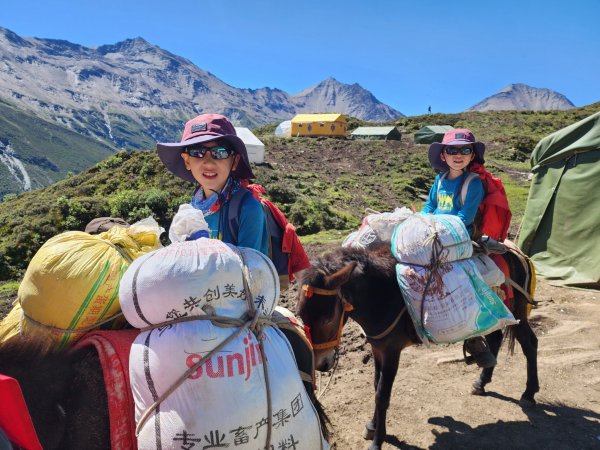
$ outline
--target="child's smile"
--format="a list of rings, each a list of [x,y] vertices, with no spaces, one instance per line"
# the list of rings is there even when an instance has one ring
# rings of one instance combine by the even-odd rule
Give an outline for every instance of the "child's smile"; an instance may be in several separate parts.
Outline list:
[[[472,147],[468,146],[454,146],[446,150],[445,148],[441,155],[441,159],[447,163],[450,169],[451,174],[458,175],[465,169],[474,158]],[[463,149],[471,149],[471,152],[466,154],[462,154]],[[449,151],[457,154],[448,154]]]
[[[227,157],[223,159],[214,159],[210,151],[208,151],[201,157],[193,157],[186,153],[181,153],[187,169],[191,171],[195,179],[202,187],[205,197],[209,197],[213,192],[220,192],[226,183],[230,173],[237,161],[237,155]],[[211,141],[203,144],[206,148],[215,148],[220,145],[215,141]]]

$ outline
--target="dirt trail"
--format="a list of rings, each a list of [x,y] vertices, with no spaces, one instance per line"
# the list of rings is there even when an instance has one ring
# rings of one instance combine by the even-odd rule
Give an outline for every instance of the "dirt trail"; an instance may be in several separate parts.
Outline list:
[[[422,346],[408,348],[402,354],[388,415],[387,442],[384,449],[447,449],[454,448],[505,449],[585,449],[600,448],[600,292],[553,287],[539,280],[536,297],[541,303],[532,313],[531,320],[539,340],[539,374],[541,389],[537,397],[538,405],[530,409],[520,408],[518,401],[525,387],[526,373],[525,359],[518,346],[512,356],[502,347],[492,383],[486,385],[487,397],[472,396],[469,389],[479,374],[477,367],[466,366],[462,360],[462,346],[458,344],[428,347]],[[372,383],[373,369],[369,348],[359,327],[351,321],[345,329],[339,366],[321,400],[333,424],[332,448],[342,450],[367,448],[369,443],[361,438],[364,425],[370,418],[375,405]],[[325,373],[319,381],[323,387],[330,379]]]

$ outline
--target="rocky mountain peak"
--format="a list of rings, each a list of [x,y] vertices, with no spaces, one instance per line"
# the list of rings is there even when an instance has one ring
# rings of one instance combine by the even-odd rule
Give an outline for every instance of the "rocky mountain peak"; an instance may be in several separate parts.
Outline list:
[[[27,41],[19,36],[15,33],[5,28],[0,27],[0,42],[4,40],[13,45],[21,47],[29,46],[33,45]]]
[[[380,102],[373,94],[356,83],[352,84],[343,84],[331,76],[321,82],[293,96],[299,108],[298,112],[343,113],[359,118],[368,116],[370,121],[387,121],[404,116],[402,113]]]
[[[151,44],[141,37],[137,37],[135,38],[129,39],[110,45],[104,45],[97,48],[97,52],[101,55],[106,55],[110,53],[119,53],[131,55],[151,51],[149,52],[156,53],[157,47]]]
[[[468,111],[514,110],[566,110],[576,106],[563,95],[550,89],[533,87],[522,83],[510,84],[497,93],[485,99],[468,109]]]

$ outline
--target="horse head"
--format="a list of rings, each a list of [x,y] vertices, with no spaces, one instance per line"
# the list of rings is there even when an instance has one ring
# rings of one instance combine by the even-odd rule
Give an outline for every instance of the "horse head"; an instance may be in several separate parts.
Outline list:
[[[354,308],[341,295],[341,288],[350,278],[357,264],[357,261],[349,261],[332,273],[327,273],[325,269],[312,266],[304,272],[297,305],[297,313],[309,330],[313,345],[316,369],[320,371],[326,371],[331,369],[336,359],[336,354],[341,338],[342,330],[347,318],[347,313]]]

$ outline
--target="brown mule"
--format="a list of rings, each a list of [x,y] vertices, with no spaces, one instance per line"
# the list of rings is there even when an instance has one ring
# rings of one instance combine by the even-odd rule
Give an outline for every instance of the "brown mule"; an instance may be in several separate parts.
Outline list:
[[[375,249],[339,248],[320,257],[303,273],[297,306],[297,313],[309,328],[314,345],[316,370],[329,371],[334,364],[341,337],[341,329],[348,318],[352,318],[362,327],[371,346],[375,368],[375,409],[372,420],[366,425],[365,438],[373,439],[370,450],[380,449],[386,437],[386,416],[393,384],[398,368],[401,351],[411,345],[420,343],[397,282],[395,269],[396,261],[387,244]],[[520,401],[523,406],[535,405],[534,395],[539,389],[537,369],[537,339],[527,320],[528,299],[517,289],[511,310],[520,323],[508,328],[509,347],[514,348],[514,338],[519,342],[527,360],[527,384]],[[507,253],[506,258],[509,265],[512,279],[526,292],[530,274],[513,253]],[[482,370],[481,374],[473,385],[472,394],[485,395],[485,385],[491,381],[494,367],[489,367]],[[496,331],[485,337],[493,355],[497,356],[503,337],[502,331]]]

